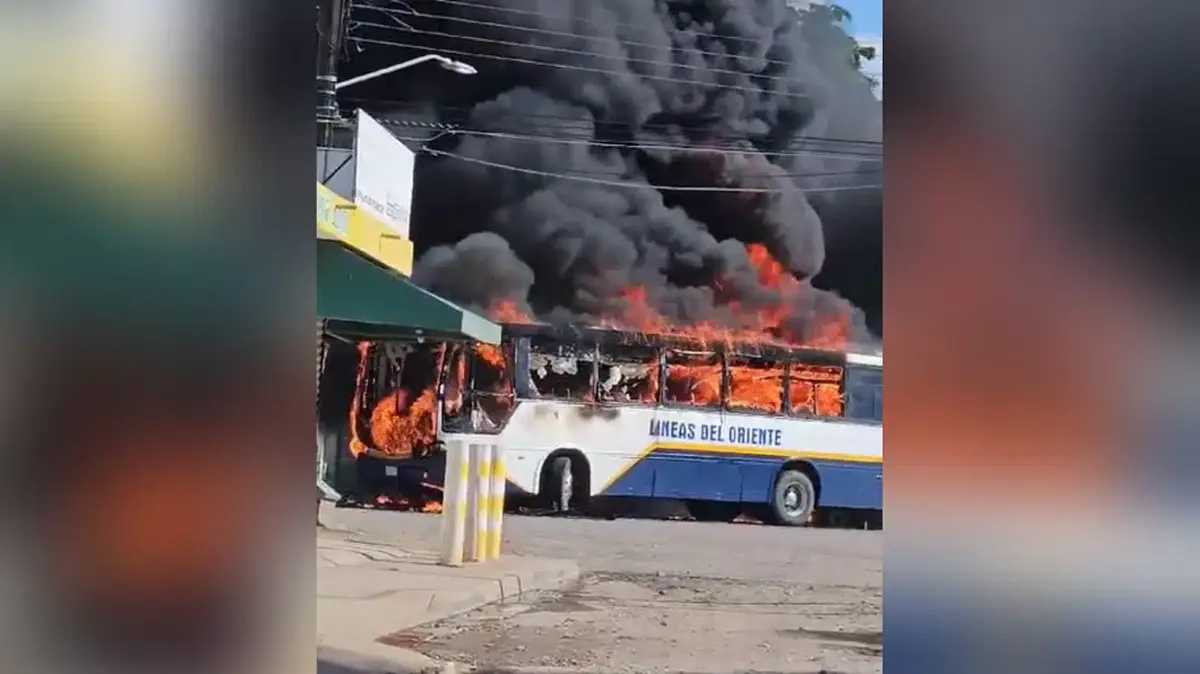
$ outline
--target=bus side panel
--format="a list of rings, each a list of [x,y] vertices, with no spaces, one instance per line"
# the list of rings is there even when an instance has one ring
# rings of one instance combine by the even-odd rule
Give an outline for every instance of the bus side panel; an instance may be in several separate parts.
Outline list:
[[[818,507],[835,508],[854,508],[883,510],[883,468],[882,463],[856,463],[812,461],[820,477],[821,489]]]
[[[604,491],[604,495],[691,499],[735,502],[764,503],[769,501],[773,484],[784,459],[709,452],[699,453],[660,447],[639,460],[618,478],[610,488]]]
[[[682,499],[702,499],[720,501],[740,501],[742,478],[740,466],[723,456],[703,455],[664,448],[651,453],[643,462],[650,464],[654,472],[654,497]]]
[[[744,457],[739,460],[742,476],[742,499],[743,503],[765,504],[770,502],[779,471],[784,461],[783,459],[758,457]]]

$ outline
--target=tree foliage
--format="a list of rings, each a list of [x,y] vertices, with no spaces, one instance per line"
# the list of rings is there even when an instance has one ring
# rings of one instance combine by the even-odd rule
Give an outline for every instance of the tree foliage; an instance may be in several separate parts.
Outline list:
[[[811,3],[801,11],[806,30],[811,34],[822,38],[821,42],[834,41],[845,45],[847,57],[856,72],[867,81],[874,91],[879,85],[879,79],[862,71],[864,65],[878,57],[877,49],[873,46],[860,44],[854,37],[847,33],[845,27],[852,19],[850,12],[843,7],[834,3],[827,4]]]

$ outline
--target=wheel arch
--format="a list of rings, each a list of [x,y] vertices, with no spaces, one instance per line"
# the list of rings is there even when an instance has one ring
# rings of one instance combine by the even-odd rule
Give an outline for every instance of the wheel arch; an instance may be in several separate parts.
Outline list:
[[[571,459],[572,477],[574,483],[581,486],[579,493],[590,497],[592,484],[591,469],[589,460],[581,448],[570,446],[556,448],[546,456],[538,467],[538,494],[546,494],[549,488],[549,481],[553,478],[549,473],[549,469],[556,459],[564,457]]]
[[[785,462],[780,468],[775,479],[777,483],[785,471],[798,471],[804,474],[812,481],[815,494],[815,499],[814,508],[819,507],[822,491],[822,486],[820,473],[812,463],[806,460],[800,459],[793,459]]]

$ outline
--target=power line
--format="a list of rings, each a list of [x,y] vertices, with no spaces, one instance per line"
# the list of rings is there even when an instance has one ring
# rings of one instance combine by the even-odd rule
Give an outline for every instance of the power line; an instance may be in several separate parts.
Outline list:
[[[381,122],[386,126],[416,128],[428,128],[449,134],[528,141],[648,151],[669,151],[729,155],[742,155],[754,153],[776,156],[809,157],[867,161],[882,161],[882,156],[850,153],[823,153],[819,151],[779,152],[763,152],[732,147],[723,148],[703,145],[656,144],[650,143],[604,141],[581,138],[566,138],[546,135],[483,131],[459,128],[450,125],[430,124],[405,120],[385,119]],[[426,142],[434,139],[400,137],[399,139],[415,142]]]
[[[649,189],[657,191],[688,192],[725,192],[748,193],[782,193],[792,191],[784,189],[725,187],[660,186],[643,183],[625,182],[589,177],[581,175],[562,174],[531,169],[474,158],[425,147],[423,151],[433,155],[456,159],[467,162],[504,170],[550,178],[597,184],[615,187],[638,189]],[[816,187],[809,188],[796,186],[796,191],[813,192],[831,192],[883,188],[882,184],[864,185]]]
[[[356,25],[391,30],[405,30],[409,32],[436,37],[469,41],[484,44],[530,49],[602,59],[608,59],[624,63],[637,63],[660,66],[673,69],[687,69],[699,72],[730,75],[787,84],[798,83],[795,79],[776,75],[770,75],[704,66],[695,66],[672,62],[601,53],[544,45],[533,44],[436,31],[425,29],[417,30],[410,27],[405,28],[381,23],[360,21]],[[640,73],[630,72],[637,77],[652,77]],[[705,82],[694,82],[698,84],[709,84]]]
[[[688,53],[721,58],[732,58],[783,66],[792,66],[793,62],[777,59],[740,54],[716,52],[692,47],[683,48],[676,44],[663,45],[633,40],[620,40],[616,38],[597,35],[586,35],[563,31],[541,28],[441,14],[429,14],[410,9],[405,11],[358,3],[355,3],[355,7],[371,10],[386,14],[408,29],[413,30],[412,26],[394,17],[400,16],[429,18],[481,26],[501,28],[543,35],[607,42],[623,47],[634,46],[656,49],[666,48],[672,51],[684,50]],[[628,58],[627,61],[670,66],[683,65],[670,62],[647,59]],[[362,22],[361,25],[368,25],[388,29],[397,29],[394,25]],[[738,74],[751,74],[741,71],[721,70],[713,69],[714,72],[726,72]],[[524,43],[507,43],[524,47]],[[714,35],[715,39],[725,39]],[[430,34],[440,35],[429,30]]]
[[[603,129],[608,128],[621,129],[631,126],[626,122],[621,122],[602,120],[583,120],[576,116],[557,115],[542,113],[521,112],[513,114],[509,118],[532,121],[556,131],[591,131],[595,128]],[[797,135],[790,138],[792,143],[840,144],[882,150],[882,141],[829,137]],[[712,126],[648,122],[637,127],[646,131],[675,131],[709,133],[713,131]],[[417,100],[391,100],[348,97],[342,100],[349,102],[367,103],[385,106],[416,106],[429,104],[431,101]],[[475,111],[475,106],[437,105],[437,111],[468,113]],[[413,123],[450,131],[457,126],[450,124],[419,122]]]
[[[531,49],[603,59],[609,59],[626,63],[638,63],[673,68],[682,68],[704,72],[733,75],[773,81],[788,82],[795,81],[790,78],[772,75],[703,66],[696,66],[679,63],[586,51],[561,47],[534,44],[444,32],[426,29],[418,30],[410,26],[399,26],[367,21],[358,21],[355,25],[390,30],[401,30],[436,37],[469,41],[478,43]],[[546,32],[535,29],[527,29],[536,32]],[[642,77],[641,73],[631,73]],[[455,17],[439,17],[451,19]]]
[[[556,63],[452,49],[438,48],[438,52],[443,54],[496,60],[501,61],[611,75],[621,75],[630,74],[610,69],[594,68],[570,64]],[[761,95],[769,93],[760,88],[712,83],[703,83],[684,79],[658,75],[634,74],[637,78],[671,82],[695,86],[705,86],[724,90],[743,91]],[[360,37],[355,37],[354,40],[370,44],[417,49],[422,49],[422,45]],[[785,92],[779,95],[798,98],[808,98],[808,94]]]
[[[485,4],[463,0],[429,0],[440,4],[486,10],[517,15],[536,16],[541,16],[540,12],[509,7],[503,7],[490,4]],[[607,25],[601,25],[594,21],[577,17],[572,20],[580,24],[604,28],[612,27],[621,28],[641,29],[645,26],[637,26],[627,23],[617,22]],[[714,36],[715,38],[726,41],[739,42],[748,42],[757,45],[761,44],[759,39],[737,36]],[[678,29],[668,29],[664,27],[664,31],[672,35],[695,35],[695,33]],[[595,2],[595,0],[581,0],[585,2]],[[630,42],[626,44],[638,44]],[[640,43],[646,45],[650,43]]]

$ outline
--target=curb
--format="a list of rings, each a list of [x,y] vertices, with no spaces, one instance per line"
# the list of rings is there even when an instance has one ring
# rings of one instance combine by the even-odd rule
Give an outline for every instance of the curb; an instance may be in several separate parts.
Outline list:
[[[572,560],[553,560],[555,564],[542,568],[535,568],[526,573],[518,572],[510,572],[495,580],[495,584],[464,596],[457,597],[445,603],[436,603],[430,607],[428,618],[395,631],[401,631],[436,622],[489,605],[516,599],[529,592],[558,590],[574,583],[580,578],[581,572],[579,564]],[[507,560],[519,560],[521,557],[513,556]]]
[[[325,646],[318,646],[316,655],[317,663],[317,674],[431,674],[440,673],[442,668],[439,662],[411,650],[405,653],[403,658],[400,653],[392,654],[388,657],[363,651]]]

